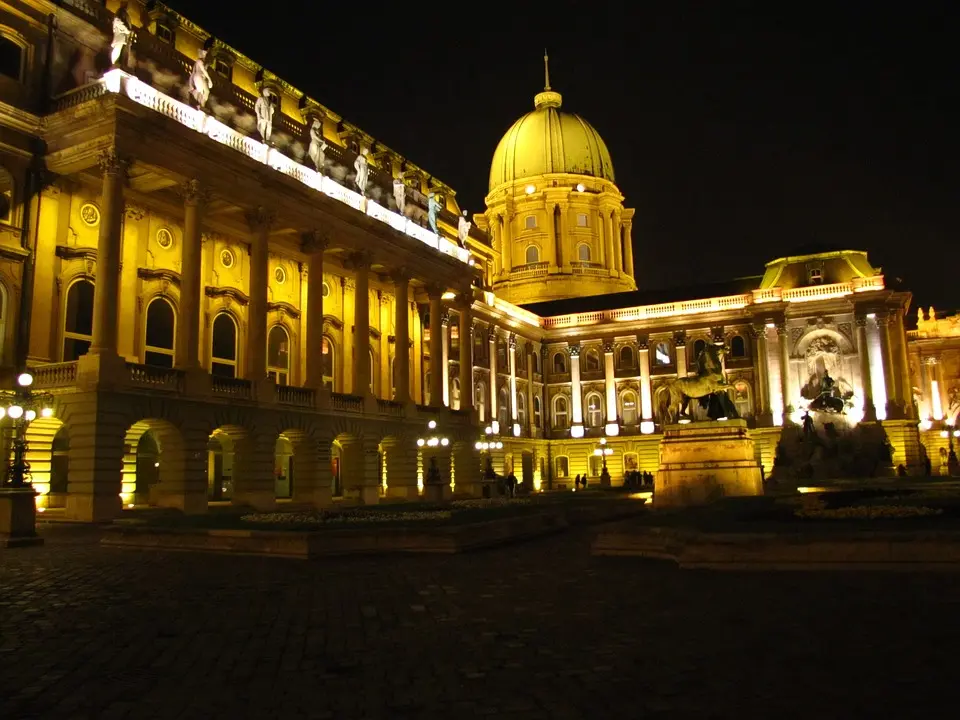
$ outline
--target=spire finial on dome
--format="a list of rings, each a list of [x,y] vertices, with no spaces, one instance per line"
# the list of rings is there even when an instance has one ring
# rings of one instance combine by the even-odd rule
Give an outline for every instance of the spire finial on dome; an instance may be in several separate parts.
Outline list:
[[[545,47],[544,54],[545,80],[544,91],[551,91],[550,83],[549,74],[549,60],[546,48]]]
[[[535,108],[539,110],[543,108],[560,108],[562,101],[562,96],[557,92],[552,90],[550,85],[549,68],[549,57],[545,47],[543,57],[544,63],[545,83],[544,90],[536,95],[534,100]]]

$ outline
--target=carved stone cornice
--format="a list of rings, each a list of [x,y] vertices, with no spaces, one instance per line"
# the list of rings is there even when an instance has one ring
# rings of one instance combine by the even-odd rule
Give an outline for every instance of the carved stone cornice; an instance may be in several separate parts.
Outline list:
[[[208,203],[211,198],[211,194],[209,190],[203,186],[199,180],[195,179],[190,179],[180,185],[177,189],[177,194],[183,201],[185,205],[192,206],[196,206]]]
[[[276,302],[267,302],[267,308],[268,312],[279,312],[283,316],[288,316],[294,319],[298,319],[300,316],[300,310],[290,303],[283,301],[278,301]]]
[[[98,254],[98,249],[95,247],[88,247],[68,246],[58,245],[55,250],[56,256],[65,260],[84,259],[96,261]]]
[[[323,321],[325,325],[329,325],[336,329],[343,329],[343,323],[340,319],[333,315],[325,314],[323,317]]]
[[[239,304],[245,306],[249,303],[249,297],[241,291],[235,288],[229,287],[220,287],[206,286],[204,291],[206,296],[213,299],[225,297],[235,301]]]
[[[155,268],[137,268],[137,275],[140,279],[147,280],[155,280],[164,281],[180,287],[181,283],[181,278],[180,273],[169,269]]]
[[[11,260],[18,262],[22,262],[24,258],[30,254],[27,251],[17,246],[8,246],[0,245],[0,258]]]

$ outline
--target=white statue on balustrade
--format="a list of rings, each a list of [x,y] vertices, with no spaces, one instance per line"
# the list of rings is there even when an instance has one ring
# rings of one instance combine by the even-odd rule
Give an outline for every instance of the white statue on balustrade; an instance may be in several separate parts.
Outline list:
[[[129,48],[132,31],[127,13],[127,2],[123,2],[115,15],[112,26],[113,35],[111,43],[111,64],[116,65],[125,46]]]
[[[428,223],[433,232],[439,235],[437,220],[440,209],[440,203],[435,193],[430,191],[428,194]]]
[[[461,247],[466,247],[467,238],[472,224],[466,218],[468,211],[464,210],[458,220],[458,237]]]
[[[405,194],[406,187],[401,177],[398,176],[394,178],[393,185],[393,193],[397,206],[397,210],[402,215],[405,211]]]
[[[322,172],[325,164],[325,152],[327,145],[323,137],[322,130],[322,122],[317,118],[313,119],[310,129],[310,143],[308,149],[308,155],[318,172]]]
[[[363,147],[358,154],[354,164],[356,175],[355,182],[359,189],[361,194],[365,194],[365,191],[368,180],[368,173],[369,171],[367,159],[367,150]]]
[[[190,90],[191,94],[196,101],[200,109],[204,109],[208,101],[213,84],[212,79],[208,72],[205,62],[205,58],[207,54],[206,50],[201,49],[195,62],[190,78]]]
[[[257,120],[257,128],[264,144],[269,141],[272,131],[272,124],[274,112],[274,108],[272,98],[273,92],[268,88],[264,87],[254,106]]]

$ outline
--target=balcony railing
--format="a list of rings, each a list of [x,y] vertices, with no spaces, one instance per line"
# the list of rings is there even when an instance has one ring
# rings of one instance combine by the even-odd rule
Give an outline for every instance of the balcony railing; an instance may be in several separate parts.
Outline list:
[[[513,268],[511,271],[511,280],[541,277],[546,277],[548,270],[548,262],[543,262],[531,263]]]

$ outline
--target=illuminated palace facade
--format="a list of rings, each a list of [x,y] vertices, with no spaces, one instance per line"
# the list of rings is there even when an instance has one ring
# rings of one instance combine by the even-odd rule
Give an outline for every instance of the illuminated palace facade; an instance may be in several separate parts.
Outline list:
[[[825,371],[849,394],[851,421],[883,422],[899,463],[913,471],[923,466],[918,424],[935,442],[948,418],[950,384],[922,358],[933,357],[921,339],[909,345],[904,323],[911,295],[888,289],[864,252],[846,251],[781,258],[755,279],[659,298],[636,290],[631,235],[634,210],[624,207],[605,142],[582,117],[561,111],[562,97],[548,86],[502,139],[494,154],[485,211],[466,221],[451,187],[161,3],[7,0],[0,2],[0,356],[5,388],[25,367],[56,401],[55,417],[36,419],[28,428],[30,468],[42,510],[91,522],[115,516],[122,506],[155,505],[199,514],[216,502],[270,508],[283,501],[324,507],[340,496],[367,503],[420,495],[426,459],[434,459],[457,493],[475,493],[486,461],[541,490],[569,488],[574,474],[598,478],[604,457],[616,484],[629,469],[656,471],[665,382],[693,371],[701,344],[723,342],[735,404],[754,429],[762,461],[769,470],[782,422],[794,422]],[[445,444],[419,448],[417,441],[434,419]],[[197,93],[197,79],[206,76],[209,98]],[[612,455],[595,454],[603,438]]]

